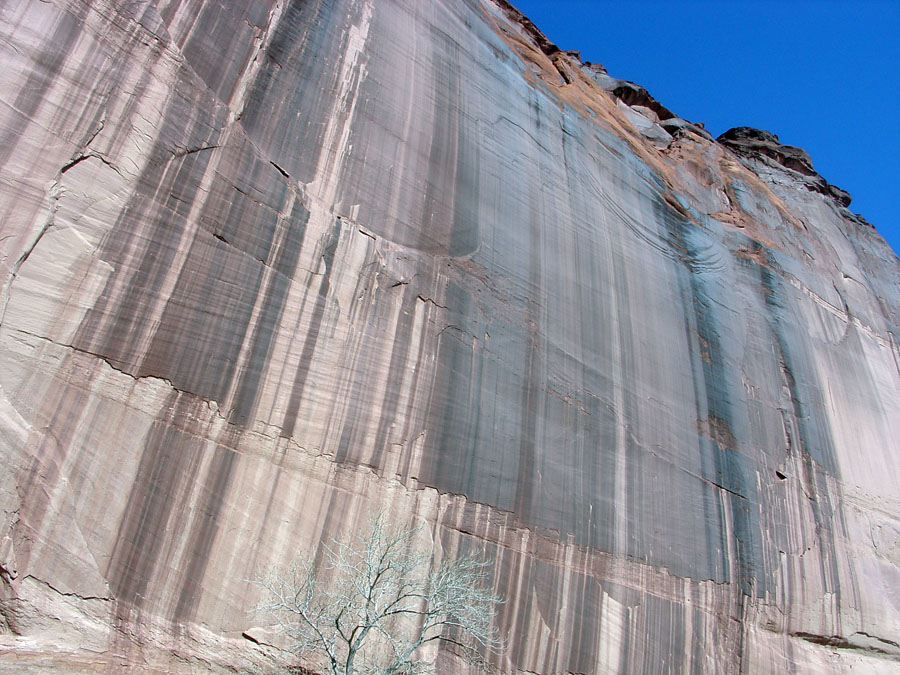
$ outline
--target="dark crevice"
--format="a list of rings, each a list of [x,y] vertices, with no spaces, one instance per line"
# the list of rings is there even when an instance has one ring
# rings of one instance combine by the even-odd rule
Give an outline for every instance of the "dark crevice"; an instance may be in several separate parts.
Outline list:
[[[49,588],[61,596],[77,598],[83,600],[91,600],[108,601],[111,599],[106,596],[82,595],[75,592],[66,592],[59,589],[49,582],[29,574],[24,577],[26,579],[31,579]]]
[[[136,381],[151,379],[159,380],[163,382],[176,393],[197,399],[210,407],[214,402],[218,407],[218,402],[203,395],[177,386],[169,379],[161,375],[151,374],[135,374],[114,362],[109,356],[63,342],[59,342],[48,337],[19,328],[16,328],[16,332],[55,344],[61,347],[73,350],[75,352],[99,359],[115,371]],[[219,417],[224,418],[217,413]]]
[[[817,645],[839,649],[845,649],[863,652],[869,652],[898,658],[900,646],[896,642],[877,637],[861,631],[856,632],[852,635],[859,635],[886,645],[886,649],[873,645],[856,643],[844,636],[836,635],[821,635],[800,631],[791,633],[792,636]]]
[[[290,176],[287,171],[283,169],[283,168],[273,161],[270,160],[270,164],[284,177],[286,178],[290,178]]]
[[[71,160],[60,169],[60,173],[62,174],[66,173],[70,169],[82,162],[88,159],[91,155],[81,155]]]
[[[258,640],[258,639],[246,632],[242,632],[241,635],[244,639],[248,640],[253,643],[258,645],[262,643]]]
[[[864,631],[858,631],[853,635],[861,635],[867,638],[875,640],[886,644],[896,648],[900,649],[900,643],[884,638],[874,635],[868,633]]]
[[[173,158],[178,158],[204,151],[220,148],[220,145],[208,145],[204,146],[187,148],[177,148],[171,152]]]
[[[109,160],[103,156],[97,153],[92,152],[85,154],[81,154],[76,157],[61,167],[60,174],[64,174],[77,165],[86,160],[91,159],[97,159],[120,175],[122,175],[120,170]]]
[[[430,303],[437,307],[444,309],[448,309],[448,307],[440,304],[433,299],[422,295],[417,295],[417,299],[425,303]]]

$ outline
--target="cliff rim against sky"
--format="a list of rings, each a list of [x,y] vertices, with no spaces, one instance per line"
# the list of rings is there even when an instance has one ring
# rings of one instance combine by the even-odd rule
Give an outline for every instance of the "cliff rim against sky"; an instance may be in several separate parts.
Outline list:
[[[739,127],[716,140],[633,85],[552,45],[503,0],[265,0],[244,6],[185,0],[20,2],[0,7],[0,99],[0,453],[8,470],[0,478],[1,669],[190,671],[273,666],[283,657],[278,633],[251,612],[261,590],[246,580],[364,524],[380,508],[400,522],[425,524],[420,543],[440,559],[472,551],[493,561],[493,588],[508,599],[496,616],[508,648],[491,659],[502,672],[896,672],[900,658],[900,446],[900,261],[875,230],[848,210],[849,196],[817,175],[808,156],[766,132]],[[427,653],[439,672],[468,672],[451,644]]]

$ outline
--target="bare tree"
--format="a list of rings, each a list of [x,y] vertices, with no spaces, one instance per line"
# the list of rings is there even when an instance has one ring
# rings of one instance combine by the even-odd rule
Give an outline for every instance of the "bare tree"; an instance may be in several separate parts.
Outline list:
[[[333,675],[368,673],[387,675],[425,672],[429,665],[420,658],[420,647],[438,641],[454,644],[465,658],[478,661],[482,652],[497,651],[502,645],[492,625],[494,610],[500,599],[485,587],[488,564],[472,556],[446,560],[436,569],[428,572],[432,555],[416,551],[414,538],[419,529],[398,529],[387,526],[383,515],[375,519],[368,533],[324,547],[324,576],[329,582],[317,578],[315,566],[309,558],[299,559],[287,574],[272,572],[258,582],[268,591],[269,600],[257,609],[273,617],[287,638],[292,651],[316,662],[316,666]]]

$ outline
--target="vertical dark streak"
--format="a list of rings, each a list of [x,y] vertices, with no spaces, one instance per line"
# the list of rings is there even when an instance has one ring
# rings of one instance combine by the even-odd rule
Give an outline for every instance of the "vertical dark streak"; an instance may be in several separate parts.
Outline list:
[[[325,271],[320,281],[316,298],[299,363],[295,374],[290,398],[280,436],[284,438],[291,438],[294,434],[297,416],[312,364],[314,354],[322,324],[330,284],[329,279],[333,269],[337,241],[336,234],[323,245],[322,259],[325,267]]]
[[[45,101],[47,92],[54,83],[65,61],[72,53],[72,48],[82,33],[83,20],[68,12],[61,12],[51,35],[46,41],[47,49],[41,51],[35,56],[36,69],[30,73],[11,106],[16,113],[6,125],[0,147],[0,165],[4,167],[21,139],[25,138],[24,132],[32,122],[39,107]]]
[[[164,584],[166,580],[158,574],[157,567],[169,544],[167,533],[176,506],[184,504],[183,492],[195,477],[201,454],[202,439],[182,435],[165,420],[155,422],[145,442],[137,473],[130,491],[119,529],[106,570],[106,575],[117,601],[134,606],[143,606],[148,596],[148,587],[151,581]],[[171,406],[175,411],[182,408],[173,393]]]
[[[189,544],[186,554],[187,560],[186,567],[181,573],[180,589],[173,616],[176,621],[193,621],[202,587],[202,583],[211,555],[212,547],[219,529],[219,520],[225,500],[228,495],[237,459],[236,452],[220,446],[215,449],[211,465],[204,479],[201,498],[191,521],[191,529],[186,535]]]
[[[291,278],[298,260],[309,212],[298,203],[296,202],[275,263],[275,269],[266,293],[265,303],[258,319],[252,342],[251,352],[239,383],[231,418],[234,423],[244,426],[248,423],[255,408],[259,393],[261,379],[267,363],[272,341],[284,308],[291,285]]]
[[[412,326],[415,315],[414,311],[416,299],[412,293],[405,293],[402,302],[394,335],[390,362],[387,373],[387,382],[384,395],[381,402],[379,422],[375,437],[375,445],[373,449],[372,464],[376,467],[381,467],[382,458],[388,442],[388,433],[395,420],[407,361],[411,344]]]

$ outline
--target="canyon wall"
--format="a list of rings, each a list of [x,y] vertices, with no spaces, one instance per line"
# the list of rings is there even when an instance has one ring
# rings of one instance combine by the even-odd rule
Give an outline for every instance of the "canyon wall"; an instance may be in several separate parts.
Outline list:
[[[436,561],[470,551],[490,560],[493,588],[506,599],[495,620],[507,648],[489,658],[502,673],[897,672],[900,662],[900,260],[876,231],[847,208],[850,197],[817,174],[808,155],[765,132],[738,128],[718,139],[666,109],[643,89],[557,48],[504,0],[264,0],[224,3],[195,0],[13,0],[0,6],[0,219],[0,611],[0,669],[192,671],[275,666],[278,637],[252,609],[262,598],[254,576],[363,526],[377,509],[419,530]],[[428,653],[439,672],[468,672],[449,644]]]

